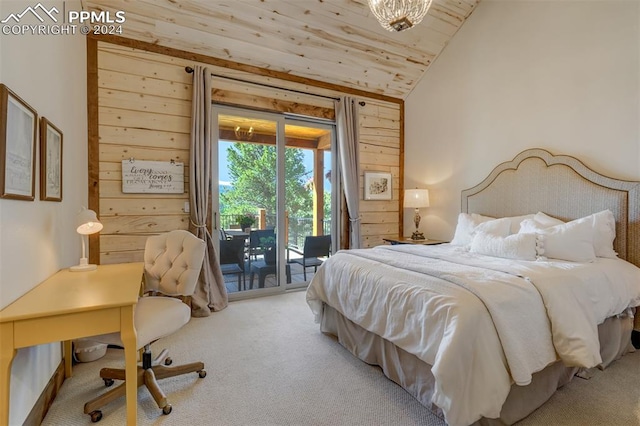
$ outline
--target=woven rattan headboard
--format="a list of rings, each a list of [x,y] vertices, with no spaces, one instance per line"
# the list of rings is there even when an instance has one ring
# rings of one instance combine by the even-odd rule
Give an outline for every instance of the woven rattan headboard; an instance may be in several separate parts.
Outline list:
[[[554,155],[544,149],[530,149],[520,153],[511,161],[500,164],[478,185],[462,191],[462,212],[475,213],[496,217],[517,216],[540,211],[566,221],[575,219],[607,209],[612,211],[616,220],[616,236],[614,247],[620,257],[640,267],[640,182],[618,180],[600,174],[590,169],[576,158],[562,155]]]

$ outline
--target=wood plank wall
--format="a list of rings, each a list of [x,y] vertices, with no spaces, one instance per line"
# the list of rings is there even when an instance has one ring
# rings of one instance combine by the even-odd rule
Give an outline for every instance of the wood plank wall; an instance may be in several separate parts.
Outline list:
[[[99,216],[105,227],[100,234],[100,264],[142,261],[146,236],[176,229],[187,229],[189,222],[188,215],[184,211],[184,203],[188,200],[189,150],[191,79],[180,66],[161,56],[154,58],[144,52],[107,43],[98,43],[99,183]],[[143,160],[185,162],[185,194],[123,194],[122,189],[122,171],[121,162],[132,158]]]
[[[185,72],[184,67],[195,65],[193,60],[146,50],[143,45],[137,48],[102,41],[87,44],[97,50],[97,84],[89,83],[89,108],[98,108],[97,144],[90,144],[90,172],[98,176],[97,194],[90,194],[90,207],[97,210],[104,227],[97,240],[92,241],[92,250],[99,246],[99,259],[92,258],[102,264],[141,261],[147,236],[175,229],[188,229],[189,218],[184,209],[188,196],[188,164],[192,75]],[[361,166],[360,187],[363,245],[369,247],[382,244],[385,236],[396,237],[401,230],[400,194],[402,187],[402,101],[392,102],[358,96],[365,104],[360,110],[360,158]],[[130,159],[185,162],[185,194],[126,194],[122,192],[121,161]],[[218,102],[264,108],[259,102],[266,97],[292,104],[303,104],[307,110],[333,108],[333,100],[293,92],[215,78],[214,87],[219,90]],[[391,172],[393,177],[393,199],[389,201],[363,201],[363,174],[365,170]],[[208,65],[217,74],[260,82],[327,96],[339,96],[341,92],[225,68]]]
[[[400,232],[400,195],[402,187],[400,130],[401,124],[399,106],[378,101],[366,101],[366,105],[360,108],[359,139],[359,150],[360,172],[359,181],[362,247],[371,247],[382,244],[385,237],[397,238]],[[390,172],[392,176],[392,201],[364,200],[364,175],[366,171],[383,172]]]

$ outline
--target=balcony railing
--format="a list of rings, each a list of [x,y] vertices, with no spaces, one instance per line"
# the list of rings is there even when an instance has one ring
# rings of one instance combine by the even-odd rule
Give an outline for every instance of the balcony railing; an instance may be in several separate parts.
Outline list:
[[[302,248],[304,245],[304,241],[305,237],[314,235],[313,232],[313,218],[307,217],[289,217],[288,236],[288,245]],[[323,220],[323,235],[330,235],[331,231],[331,220]]]
[[[313,218],[309,217],[302,217],[288,216],[287,244],[291,246],[303,247],[305,237],[313,235]],[[238,215],[220,215],[220,225],[222,229],[229,229],[238,228],[237,219]],[[259,226],[262,228],[275,228],[276,224],[276,215],[264,215],[265,220],[265,224]],[[323,220],[323,235],[329,235],[331,231],[331,220]],[[256,215],[256,224],[260,224],[260,215]]]

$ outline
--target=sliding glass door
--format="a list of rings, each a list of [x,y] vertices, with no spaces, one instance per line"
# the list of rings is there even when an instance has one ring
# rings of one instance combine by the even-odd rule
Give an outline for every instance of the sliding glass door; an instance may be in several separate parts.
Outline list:
[[[332,170],[338,169],[334,166],[335,156],[331,154],[335,143],[335,132],[332,124],[298,118],[285,117],[285,147],[287,167],[285,179],[286,184],[285,215],[286,243],[286,261],[291,274],[291,279],[286,288],[305,287],[314,275],[316,269],[333,250],[334,239],[331,234],[338,235],[331,228],[337,226],[332,214],[335,210],[333,199],[336,178]],[[292,170],[295,166],[301,169]]]
[[[317,264],[327,257],[318,253],[312,257],[305,258],[305,241],[310,237],[331,235],[331,227],[336,225],[332,218],[333,161],[331,151],[335,138],[333,125],[296,119],[280,114],[260,112],[215,105],[213,111],[214,128],[218,136],[214,150],[212,217],[214,239],[219,242],[219,254],[227,291],[232,299],[259,294],[272,294],[297,286],[305,286],[313,275]]]
[[[284,243],[284,238],[278,230],[283,228],[283,218],[278,214],[281,197],[283,193],[278,176],[280,172],[283,143],[278,141],[284,133],[284,116],[219,106],[213,106],[213,128],[218,130],[217,147],[213,149],[214,157],[212,198],[213,226],[219,245],[219,257],[227,291],[231,296],[260,291],[266,293],[278,292],[282,284],[279,279],[281,258],[278,254]]]

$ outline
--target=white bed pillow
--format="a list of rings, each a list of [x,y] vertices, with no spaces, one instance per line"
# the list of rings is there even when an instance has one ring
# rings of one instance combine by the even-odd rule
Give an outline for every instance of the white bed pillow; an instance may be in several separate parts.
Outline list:
[[[593,244],[593,219],[582,218],[570,222],[539,230],[534,233],[538,236],[538,256],[541,258],[550,258],[578,262],[590,262],[594,261],[596,257]]]
[[[615,219],[611,210],[605,210],[576,220],[573,222],[590,222],[592,226],[592,234],[593,247],[596,257],[617,258],[617,254],[613,247],[613,242],[615,238]],[[519,233],[534,233],[540,230],[563,224],[564,222],[549,216],[539,211],[535,216],[533,220],[529,219],[522,221]]]
[[[508,218],[502,218],[498,219],[494,219],[483,222],[477,225],[474,229],[471,236],[472,238],[477,233],[484,233],[491,234],[496,236],[505,237],[510,234],[511,224],[511,220]]]
[[[542,226],[546,228],[553,226],[560,225],[566,222],[550,216],[542,212],[539,212],[534,215],[534,220],[540,224]]]
[[[521,222],[520,227],[518,233],[525,234],[535,234],[537,231],[548,228],[543,226],[539,223],[534,220],[536,219],[526,219]]]
[[[517,216],[509,217],[505,219],[509,219],[511,223],[510,230],[510,234],[517,234],[519,231],[522,221],[530,219],[532,219],[536,216],[533,214],[530,214],[526,215]]]
[[[537,259],[536,242],[536,235],[531,233],[514,234],[504,237],[482,232],[477,232],[474,236],[470,248],[470,252],[489,256],[502,258],[533,261]]]
[[[609,210],[605,210],[594,214],[590,216],[593,218],[593,240],[594,250],[597,257],[613,258],[617,258],[617,254],[612,246],[616,236],[615,227],[615,219],[612,212]]]
[[[547,215],[541,212],[537,212],[532,218],[526,218],[521,221],[518,233],[534,233],[538,230],[547,228],[565,223],[565,222]]]
[[[471,243],[475,227],[481,223],[495,219],[492,217],[484,216],[476,214],[459,213],[458,220],[454,236],[450,244],[461,246],[465,246]]]

